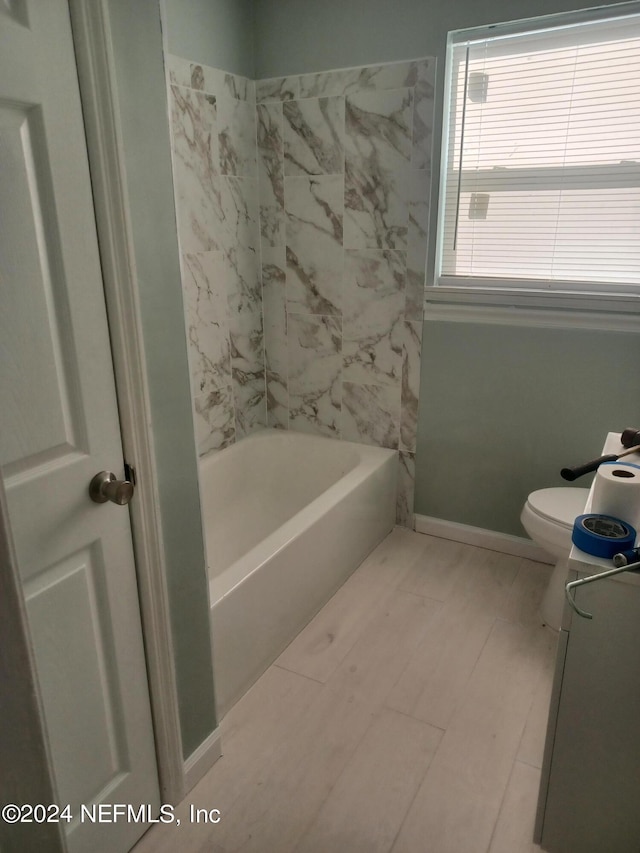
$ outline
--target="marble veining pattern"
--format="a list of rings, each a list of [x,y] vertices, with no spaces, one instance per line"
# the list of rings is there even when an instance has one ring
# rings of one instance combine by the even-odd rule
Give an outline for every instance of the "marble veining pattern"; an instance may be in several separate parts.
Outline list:
[[[400,450],[399,459],[396,520],[398,525],[412,529],[415,525],[413,508],[414,504],[415,478],[415,454]]]
[[[194,255],[182,255],[182,272],[189,347],[193,396],[199,396],[231,384],[231,370],[226,289],[224,285],[223,271],[224,257],[219,251]]]
[[[398,523],[413,527],[413,493],[425,272],[428,244],[435,62],[432,58],[254,81],[168,55],[166,61],[171,94],[177,209],[184,270],[195,414],[200,453],[223,446],[264,425],[293,429],[393,448],[399,450]]]
[[[342,437],[348,440],[394,449],[398,448],[399,440],[398,433],[400,409],[400,389],[391,385],[360,384],[344,381],[342,403]]]
[[[406,264],[404,253],[390,250],[345,250],[343,330],[344,378],[353,382],[374,382],[398,387],[401,371],[402,345],[401,336],[404,308],[404,291]]]
[[[180,244],[183,252],[211,251],[220,247],[212,227],[216,214],[218,199],[216,180],[219,172],[219,159],[216,126],[216,101],[215,96],[176,86],[171,86],[171,109],[175,189]]]
[[[223,250],[229,252],[239,247],[256,253],[259,248],[259,232],[258,183],[256,178],[229,175],[219,177],[215,185],[219,204],[216,211],[217,217],[215,224],[218,242]]]
[[[245,369],[239,365],[237,360],[234,360],[232,371],[234,400],[235,426],[235,435],[238,439],[256,430],[262,429],[267,426],[266,405],[265,380],[264,364],[251,370]]]
[[[194,398],[194,416],[198,453],[202,455],[211,451],[221,449],[233,443],[236,439],[233,388],[229,385],[206,394]]]
[[[258,366],[264,368],[263,344],[262,295],[257,259],[253,253],[240,250],[233,250],[225,256],[226,266],[226,286],[229,332],[232,366],[237,367],[240,361],[246,370],[254,371]]]
[[[298,99],[300,96],[300,83],[298,77],[285,77],[279,78],[265,79],[256,81],[256,103],[263,103],[273,101],[285,101]]]
[[[190,85],[192,89],[199,90],[203,90],[205,87],[204,71],[201,65],[191,65],[190,70]]]
[[[279,247],[263,247],[262,252],[262,281],[267,407],[267,424],[271,427],[288,429],[289,398],[288,379],[289,364],[287,347],[288,337],[288,322],[286,300],[286,269],[285,246]]]
[[[299,87],[300,97],[307,98],[331,95],[347,95],[354,92],[363,92],[369,90],[379,91],[413,87],[417,84],[423,67],[429,60],[417,60],[419,61],[399,62],[373,66],[368,66],[302,75],[299,79]]]
[[[407,320],[402,325],[402,374],[401,397],[400,449],[414,454],[416,448],[420,378],[421,350],[422,338],[422,322]]]
[[[189,63],[189,82],[185,82],[181,85],[188,85],[192,88],[216,93],[221,96],[251,103],[255,103],[255,82],[247,78],[207,66],[193,63]],[[182,72],[182,80],[186,78],[186,72]]]
[[[366,92],[347,96],[345,104],[346,114],[346,156],[350,162],[367,161],[370,167],[378,170],[382,173],[390,173],[403,168],[410,163],[412,147],[412,119],[413,93],[411,89],[400,89],[387,92]]]
[[[349,246],[407,249],[410,211],[409,206],[410,181],[412,92],[408,89],[385,92],[371,92],[346,97],[345,138],[346,175],[345,180],[345,237]]]
[[[218,135],[221,174],[251,177],[255,178],[257,167],[256,136],[256,112],[253,104],[227,97],[220,97],[217,102]]]
[[[283,107],[281,103],[274,104],[258,104],[256,109],[257,119],[257,133],[260,215],[260,227],[262,247],[285,245],[284,169],[283,116]]]
[[[413,476],[417,426],[423,298],[427,248],[435,61],[427,59],[258,81],[256,88],[257,106],[268,420],[275,425],[312,431],[399,450],[398,520],[408,526],[413,526]],[[288,341],[286,356],[281,343],[282,334]]]
[[[300,101],[287,101],[283,103],[284,129],[284,175],[302,175],[343,174],[344,156],[344,98],[314,98]]]
[[[267,424],[259,228],[260,224],[256,132],[255,89],[253,81],[169,56],[166,61],[170,88],[172,145],[179,240],[182,254],[183,286],[187,319],[195,421],[200,454],[226,446],[251,431]]]
[[[341,327],[339,319],[329,316],[289,314],[288,322],[289,392],[289,427],[304,432],[309,432],[336,437],[340,436],[341,390]]]
[[[343,176],[317,176],[312,178],[302,177],[285,177],[286,221],[287,301],[290,310],[321,315],[340,314],[342,301],[343,251]]]

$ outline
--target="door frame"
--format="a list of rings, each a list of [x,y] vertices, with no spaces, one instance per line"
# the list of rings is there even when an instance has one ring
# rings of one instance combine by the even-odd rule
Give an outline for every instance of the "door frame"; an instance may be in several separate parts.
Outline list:
[[[121,428],[124,458],[136,466],[136,499],[130,505],[143,634],[161,798],[162,802],[177,803],[187,794],[178,702],[163,544],[162,527],[149,394],[129,204],[113,51],[107,0],[68,0],[70,11],[88,151]]]

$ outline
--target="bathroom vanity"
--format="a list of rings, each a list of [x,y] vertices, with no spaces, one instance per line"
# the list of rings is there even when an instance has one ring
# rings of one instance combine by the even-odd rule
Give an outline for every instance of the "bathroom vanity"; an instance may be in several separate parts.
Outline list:
[[[580,608],[592,614],[592,619],[582,618],[566,603],[559,641],[536,820],[535,841],[550,853],[637,853],[640,849],[640,575],[629,572],[576,588],[575,599]],[[613,568],[612,562],[586,554],[574,546],[570,556],[570,579],[584,577]],[[610,433],[602,453],[617,453],[621,447],[618,434]],[[584,511],[590,512],[591,493]]]

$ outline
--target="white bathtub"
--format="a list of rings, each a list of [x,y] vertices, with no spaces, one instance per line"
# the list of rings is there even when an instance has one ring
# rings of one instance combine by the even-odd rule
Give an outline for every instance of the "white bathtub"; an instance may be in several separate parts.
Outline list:
[[[223,716],[393,527],[395,519],[397,455],[395,451],[281,430],[263,430],[200,460],[201,487],[209,573],[216,695],[219,717]]]

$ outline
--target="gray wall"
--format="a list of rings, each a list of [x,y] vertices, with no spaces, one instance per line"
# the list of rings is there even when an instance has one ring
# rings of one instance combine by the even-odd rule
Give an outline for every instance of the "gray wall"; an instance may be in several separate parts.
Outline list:
[[[286,75],[430,56],[444,57],[446,35],[449,30],[531,17],[583,7],[612,4],[613,0],[580,4],[572,0],[437,0],[255,0],[255,71],[258,78]]]
[[[634,367],[640,355],[640,335],[580,331],[572,329],[569,315],[566,329],[425,322],[423,337],[420,407],[417,442],[415,512],[522,536],[518,518],[523,499],[533,489],[562,484],[558,468],[597,455],[607,431],[640,425],[640,398]],[[437,0],[256,0],[256,76],[268,77],[428,56],[439,58],[433,172],[438,175],[442,82],[447,34],[449,30],[564,11],[581,7],[573,0]],[[431,244],[433,248],[435,217],[431,218]],[[575,485],[589,485],[587,478]]]
[[[571,485],[560,478],[559,469],[599,456],[606,431],[640,425],[640,401],[637,373],[640,362],[640,335],[628,333],[434,321],[424,323],[419,447],[416,460],[416,512],[515,535],[525,535],[519,523],[519,513],[528,493],[534,489]],[[574,482],[576,486],[589,487],[591,475]]]
[[[206,567],[201,520],[195,445],[171,169],[169,131],[158,0],[135,0],[135,10],[130,0],[109,0],[131,215],[151,403],[153,431],[159,487],[182,738],[185,758],[215,729],[215,718]]]
[[[253,0],[162,0],[168,52],[181,57],[250,78],[254,78],[254,45]]]

